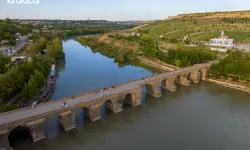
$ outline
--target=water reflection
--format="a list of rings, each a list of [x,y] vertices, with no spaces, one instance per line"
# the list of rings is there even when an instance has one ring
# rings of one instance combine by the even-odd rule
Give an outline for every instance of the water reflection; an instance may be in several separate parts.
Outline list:
[[[65,71],[66,67],[66,60],[64,59],[58,59],[56,62],[56,77],[59,78],[60,73],[64,71]]]

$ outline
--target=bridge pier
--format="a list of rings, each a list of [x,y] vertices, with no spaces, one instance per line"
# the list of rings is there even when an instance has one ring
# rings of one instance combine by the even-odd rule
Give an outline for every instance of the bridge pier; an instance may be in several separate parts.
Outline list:
[[[176,87],[173,83],[171,84],[168,80],[164,80],[161,86],[161,88],[168,90],[172,92],[175,92],[177,89],[177,85]]]
[[[193,83],[199,83],[200,81],[201,74],[200,71],[193,71],[192,73],[191,71],[190,78]]]
[[[9,133],[7,128],[6,130],[4,130],[0,131],[0,150],[6,150],[10,149],[10,146],[8,138]]]
[[[132,99],[128,101],[127,102],[131,105],[135,107],[136,106],[140,105],[141,103],[141,93],[142,95],[141,90],[142,90],[140,86],[139,88],[133,89],[133,92],[131,93],[132,97]]]
[[[188,80],[187,76],[185,76],[181,75],[179,79],[179,84],[183,85],[184,86],[190,86],[191,85],[191,81],[189,80]]]
[[[45,121],[45,118],[42,118],[40,119],[26,123],[27,127],[28,126],[33,142],[39,141],[46,138],[43,130],[43,126]]]
[[[157,82],[152,84],[147,84],[146,87],[146,92],[151,95],[157,98],[161,97],[162,96],[162,92],[160,90],[159,92],[158,85],[159,85]]]
[[[65,131],[68,131],[75,128],[76,127],[75,118],[75,113],[71,111],[65,111],[67,112],[60,113],[58,116],[58,121],[61,125]]]
[[[94,121],[101,119],[100,111],[101,107],[100,105],[94,105],[93,107],[89,108],[87,108],[87,111],[85,107],[84,109],[84,113],[86,117],[88,117],[89,120]]]
[[[207,69],[202,69],[201,72],[201,78],[202,80],[206,80],[208,71]]]
[[[123,109],[122,110],[123,105],[123,101],[118,97],[116,99],[111,102],[107,104],[106,103],[106,107],[114,113],[118,113],[122,111]]]

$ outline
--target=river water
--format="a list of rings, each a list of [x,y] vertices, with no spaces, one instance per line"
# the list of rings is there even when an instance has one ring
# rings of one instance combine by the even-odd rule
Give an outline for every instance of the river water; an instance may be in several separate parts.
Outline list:
[[[248,94],[205,82],[201,82],[190,87],[186,87],[180,86],[178,90],[173,93],[163,90],[163,96],[157,99],[148,95],[143,91],[142,105],[135,107],[125,106],[123,112],[116,114],[109,112],[103,108],[101,112],[102,119],[92,123],[83,117],[83,113],[80,109],[76,116],[77,128],[69,132],[64,132],[58,123],[54,115],[45,123],[44,130],[46,134],[46,139],[39,142],[33,143],[29,140],[16,142],[12,145],[15,149],[26,150],[129,150],[127,149],[136,150],[202,150],[250,150],[250,100]],[[52,100],[85,92],[95,89],[117,84],[151,75],[156,72],[152,69],[133,66],[122,66],[115,63],[113,59],[105,57],[99,53],[95,53],[89,48],[81,45],[72,39],[63,41],[64,51],[66,55],[65,61],[60,61],[57,65],[58,78],[56,84],[56,89],[50,100]]]

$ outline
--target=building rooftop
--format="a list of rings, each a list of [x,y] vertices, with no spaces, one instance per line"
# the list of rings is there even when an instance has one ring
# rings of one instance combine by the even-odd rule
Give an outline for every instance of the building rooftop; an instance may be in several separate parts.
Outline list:
[[[219,39],[228,39],[230,38],[226,35],[221,35],[221,36],[217,38]]]
[[[223,30],[221,33],[221,36],[218,37],[218,39],[229,39],[229,37],[223,33],[225,32]]]

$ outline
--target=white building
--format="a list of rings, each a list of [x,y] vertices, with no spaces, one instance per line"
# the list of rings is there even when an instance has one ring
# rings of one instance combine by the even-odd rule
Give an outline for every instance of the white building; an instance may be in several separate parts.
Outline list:
[[[223,33],[225,32],[223,31],[222,30],[221,36],[217,38],[211,39],[210,42],[210,46],[215,46],[228,47],[232,47],[234,42],[234,41],[233,39],[229,39],[229,37]]]

